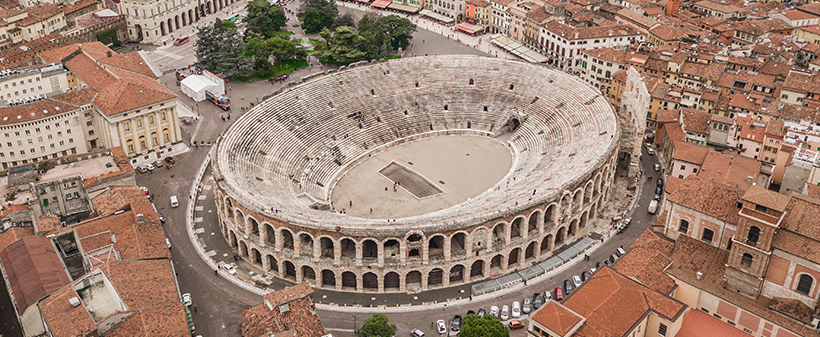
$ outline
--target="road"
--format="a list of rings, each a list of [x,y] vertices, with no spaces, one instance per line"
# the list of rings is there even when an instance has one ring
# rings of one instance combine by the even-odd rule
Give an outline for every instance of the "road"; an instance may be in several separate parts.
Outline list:
[[[177,157],[178,163],[169,170],[158,170],[151,174],[138,175],[137,181],[140,186],[146,186],[155,196],[154,201],[159,211],[166,216],[165,232],[172,244],[172,256],[178,277],[181,292],[190,292],[198,309],[194,315],[198,334],[205,336],[239,336],[241,311],[262,302],[261,297],[238,286],[221,276],[216,276],[210,266],[200,258],[188,237],[184,213],[189,202],[188,193],[195,174],[203,161],[210,147],[199,147]],[[386,314],[402,334],[418,327],[430,335],[433,331],[429,325],[436,319],[449,319],[457,314],[464,315],[467,310],[489,309],[491,305],[501,306],[560,285],[563,281],[594,266],[595,262],[603,260],[621,246],[628,247],[655,219],[644,210],[654,195],[654,179],[643,188],[632,219],[632,224],[624,233],[616,235],[591,255],[591,261],[582,261],[538,283],[531,283],[512,292],[486,300],[468,301],[438,309]],[[193,137],[197,140],[214,141],[230,124],[221,120],[221,116],[229,116],[235,121],[241,114],[239,107],[246,107],[280,86],[261,83],[231,83],[232,88],[228,93],[232,100],[233,111],[227,113],[204,101],[198,105],[181,93],[172,74],[162,76],[160,82],[177,93],[184,104],[195,108],[202,117],[197,124],[182,127],[184,138]],[[414,44],[407,51],[416,55],[427,54],[465,53],[486,54],[461,43],[428,30],[420,29],[414,36]],[[199,237],[210,246],[206,250],[220,251],[219,242],[227,246],[216,227],[213,197],[209,190],[203,190],[203,200],[197,200],[197,216],[206,219],[195,225]],[[370,314],[356,313],[349,310],[334,311],[320,310],[319,315],[325,327],[336,336],[353,336],[353,329],[359,327]],[[193,42],[182,46],[144,47],[163,69],[185,67],[194,61]],[[656,174],[651,167],[657,158],[644,154],[643,172]],[[315,69],[301,69],[290,78],[295,79],[320,70]],[[172,194],[180,197],[180,208],[171,208],[168,199]],[[371,296],[350,294],[358,302],[369,302]],[[512,332],[514,337],[527,335],[522,329]],[[232,257],[223,253],[213,259],[228,259]],[[315,296],[314,301],[322,302],[321,296]],[[290,4],[291,9],[295,9],[296,4]],[[347,8],[343,11],[356,11]]]

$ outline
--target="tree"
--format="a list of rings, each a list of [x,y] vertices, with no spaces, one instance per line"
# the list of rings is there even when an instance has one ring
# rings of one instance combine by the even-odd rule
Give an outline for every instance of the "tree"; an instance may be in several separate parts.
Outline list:
[[[287,19],[284,11],[281,7],[273,5],[264,0],[254,0],[246,6],[248,14],[244,20],[248,25],[248,29],[258,29],[266,39],[274,36],[277,31],[287,23]]]
[[[332,31],[341,26],[345,26],[354,27],[355,29],[356,25],[354,19],[350,13],[347,13],[341,16],[340,16],[335,19],[331,27]]]
[[[234,23],[227,21],[218,20],[212,25],[206,25],[200,28],[197,33],[199,40],[196,49],[197,64],[202,67],[212,72],[227,76],[248,74],[252,69],[253,60],[244,56],[245,47],[241,37],[238,33]]]
[[[367,59],[379,59],[385,43],[385,36],[381,31],[381,29],[376,24],[379,18],[366,13],[358,22],[358,33],[368,42],[360,46],[360,50],[364,51]]]
[[[396,325],[390,324],[387,317],[384,314],[378,313],[364,322],[361,329],[358,334],[361,337],[390,337],[395,335],[397,329]]]
[[[310,34],[320,32],[321,30],[332,26],[338,14],[338,10],[334,0],[308,0],[304,10],[298,14],[299,18],[303,21],[302,27],[306,33]]]
[[[346,26],[341,26],[331,35],[329,29],[325,28],[320,33],[327,43],[327,47],[322,49],[320,56],[328,63],[348,64],[358,61],[367,59],[367,54],[359,48],[368,41],[358,33],[354,28]]]
[[[505,327],[503,323],[497,319],[495,315],[486,315],[482,317],[474,314],[470,314],[465,317],[463,326],[460,332],[460,337],[481,337],[485,336],[504,337],[509,337],[509,332]]]
[[[412,35],[417,29],[416,25],[407,19],[394,15],[390,15],[379,18],[376,22],[377,25],[385,36],[386,41],[393,52],[399,48],[406,49],[409,45],[412,39]]]

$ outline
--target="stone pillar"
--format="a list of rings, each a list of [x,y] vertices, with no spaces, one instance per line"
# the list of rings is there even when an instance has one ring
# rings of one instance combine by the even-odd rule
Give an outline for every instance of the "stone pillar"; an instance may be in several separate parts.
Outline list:
[[[301,268],[297,268],[294,264],[295,272],[295,283],[301,283],[302,278],[303,278],[302,270]]]
[[[535,241],[535,244],[533,252],[533,256],[536,262],[539,261],[540,257],[540,245],[538,241]],[[526,251],[525,254],[526,256]]]
[[[446,237],[444,242],[443,249],[443,253],[445,261],[450,261],[451,259],[451,242],[452,236],[450,237]]]
[[[378,243],[377,252],[378,265],[379,267],[383,267],[384,266],[384,262],[385,256],[384,258],[385,253],[384,248],[384,243]]]
[[[279,231],[275,231],[275,249],[276,251],[280,251],[283,247],[283,242],[284,242],[281,230]]]
[[[407,262],[407,246],[406,241],[402,240],[400,243],[400,248],[399,255],[400,255],[399,259],[402,266],[406,266]]]
[[[341,273],[337,272],[334,274],[335,278],[335,289],[340,291],[341,289],[342,291],[342,278]]]
[[[244,218],[240,218],[240,221],[242,221],[241,225],[243,226],[245,233],[245,234],[250,235],[252,234],[252,231],[251,222],[247,220],[247,219],[243,217]]]
[[[384,276],[378,276],[378,280],[377,278],[378,284],[378,293],[383,293],[385,292],[384,287]]]
[[[465,238],[464,243],[465,255],[468,256],[472,257],[474,255],[472,251],[472,236],[470,235],[466,235]]]
[[[424,291],[428,290],[428,274],[422,274],[421,279],[421,287],[422,291]]]
[[[512,223],[509,223],[505,225],[505,230],[504,237],[505,241],[504,244],[505,246],[509,244],[511,240],[511,233]]]
[[[318,242],[314,242],[313,257],[313,261],[314,263],[318,263],[320,259],[321,255],[321,239],[320,237]]]
[[[399,292],[403,292],[402,293],[406,292],[406,274],[404,277],[400,277]]]
[[[450,273],[448,270],[444,270],[442,274],[442,286],[445,287],[449,287],[449,283]]]
[[[507,271],[509,261],[509,257],[505,258],[502,258],[501,261],[501,269],[502,273],[506,273]]]
[[[262,268],[263,272],[267,272],[270,268],[270,263],[268,258],[263,256],[262,258],[261,256],[262,264]]]
[[[265,225],[264,226],[260,224],[259,238],[259,242],[260,246],[264,247],[268,246],[266,242],[269,234],[268,229],[269,227]]]
[[[424,242],[422,245],[422,259],[423,265],[427,265],[429,262],[429,242]]]
[[[529,217],[522,219],[521,224],[520,230],[522,239],[523,238],[527,238],[529,234]]]
[[[363,246],[360,242],[356,242],[355,241],[354,246],[356,250],[355,255],[355,260],[356,266],[362,266],[363,262]],[[357,287],[361,287],[359,283],[357,283]],[[360,277],[362,276],[358,276],[356,277]]]
[[[363,290],[363,278],[362,274],[357,274],[356,277],[356,289],[358,292],[362,292]]]
[[[339,242],[334,242],[334,265],[340,265],[341,253],[341,243]]]
[[[302,241],[300,237],[296,236],[294,236],[293,249],[294,247],[293,254],[297,257],[301,255],[301,245]]]
[[[547,210],[549,207],[549,205],[547,205],[547,209],[546,207],[543,212],[541,212],[537,219],[537,227],[539,231],[539,233],[543,233],[544,229],[545,220],[546,218]]]
[[[462,279],[463,283],[469,283],[470,279],[471,269],[472,271],[472,265],[470,265],[469,268],[465,268],[463,272],[462,273]]]

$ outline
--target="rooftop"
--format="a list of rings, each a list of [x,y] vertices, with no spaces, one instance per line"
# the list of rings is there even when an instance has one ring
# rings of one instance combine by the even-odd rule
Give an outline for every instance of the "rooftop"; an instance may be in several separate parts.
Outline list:
[[[694,144],[689,142],[673,141],[674,147],[674,151],[672,159],[698,165],[702,165],[706,156],[711,148]]]
[[[320,336],[325,334],[325,330],[315,311],[314,305],[308,294],[313,291],[306,283],[300,284],[269,293],[264,296],[265,302],[242,312],[242,336],[265,336],[282,332],[295,331],[297,336]]]
[[[743,195],[742,200],[751,202],[758,205],[781,212],[785,210],[790,201],[790,197],[764,188],[754,185],[749,187],[745,194]]]
[[[750,335],[710,315],[699,310],[690,310],[684,318],[680,329],[674,337],[749,337]]]
[[[552,300],[547,300],[545,304],[533,313],[530,319],[557,334],[561,336],[567,336],[572,330],[576,329],[578,324],[584,324],[585,318],[567,308],[560,303]]]
[[[53,293],[70,282],[69,278],[50,240],[42,236],[31,236],[22,238],[5,247],[0,253],[0,262],[3,266],[11,292],[20,311],[24,311],[30,306],[35,304],[41,299]]]
[[[738,224],[738,207],[737,205],[741,198],[742,192],[738,189],[715,183],[694,175],[689,175],[669,197],[668,201],[706,214],[734,224]]]
[[[707,155],[698,176],[704,179],[739,189],[744,191],[757,182],[760,177],[761,162],[757,160],[747,157],[741,155],[722,153],[711,150]]]

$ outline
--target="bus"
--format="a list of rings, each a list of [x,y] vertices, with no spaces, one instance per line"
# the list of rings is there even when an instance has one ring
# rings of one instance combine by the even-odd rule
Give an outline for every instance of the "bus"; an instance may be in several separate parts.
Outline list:
[[[205,91],[206,97],[206,99],[210,101],[222,109],[226,111],[230,109],[230,99],[224,96],[225,95],[220,95],[218,96],[213,93],[209,91]]]
[[[187,36],[183,37],[175,39],[174,44],[174,46],[178,46],[183,44],[189,42],[189,38],[190,37]]]

